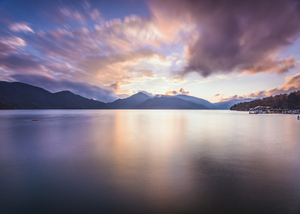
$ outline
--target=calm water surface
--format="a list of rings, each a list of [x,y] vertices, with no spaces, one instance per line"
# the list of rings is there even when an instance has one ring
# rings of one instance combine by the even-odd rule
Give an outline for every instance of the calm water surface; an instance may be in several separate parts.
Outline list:
[[[300,213],[300,124],[295,115],[250,115],[244,112],[197,110],[11,110],[2,110],[0,114],[0,213],[174,213]]]

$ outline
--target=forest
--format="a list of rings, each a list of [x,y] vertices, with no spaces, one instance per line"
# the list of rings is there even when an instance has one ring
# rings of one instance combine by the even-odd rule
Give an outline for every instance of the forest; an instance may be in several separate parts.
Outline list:
[[[274,96],[272,96],[261,99],[254,100],[249,102],[245,102],[236,104],[231,107],[230,110],[234,110],[247,111],[251,108],[253,108],[257,106],[269,106],[274,109],[288,109],[292,110],[296,109],[300,109],[300,90],[298,91],[292,92],[289,94],[282,94]]]

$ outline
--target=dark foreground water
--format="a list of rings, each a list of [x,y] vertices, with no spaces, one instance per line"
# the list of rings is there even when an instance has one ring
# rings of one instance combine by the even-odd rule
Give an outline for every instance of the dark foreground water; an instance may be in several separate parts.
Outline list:
[[[300,214],[300,124],[295,115],[253,115],[243,112],[192,110],[32,110],[14,110],[12,111],[0,111],[0,213],[159,213],[269,213]]]

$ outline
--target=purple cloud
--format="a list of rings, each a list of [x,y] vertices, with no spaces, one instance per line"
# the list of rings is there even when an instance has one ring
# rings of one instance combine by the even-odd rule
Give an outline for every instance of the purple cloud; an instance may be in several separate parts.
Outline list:
[[[204,77],[217,73],[243,72],[246,71],[254,73],[261,72],[275,72],[282,73],[295,66],[296,62],[289,60],[278,60],[277,56],[280,49],[291,44],[299,37],[300,31],[299,8],[299,2],[286,0],[213,0],[192,0],[188,1],[182,0],[151,0],[150,5],[154,14],[160,14],[163,20],[177,20],[191,24],[195,24],[198,28],[194,33],[194,40],[188,44],[187,54],[188,62],[183,72],[197,72]],[[287,66],[282,66],[282,64],[287,64]]]
[[[12,46],[4,43],[0,41],[0,56],[2,55],[14,53],[15,52],[15,48]]]
[[[18,54],[13,54],[11,55],[6,55],[0,56],[0,67],[3,69],[11,71],[32,71],[41,69],[40,61],[39,61],[34,57],[30,55]]]

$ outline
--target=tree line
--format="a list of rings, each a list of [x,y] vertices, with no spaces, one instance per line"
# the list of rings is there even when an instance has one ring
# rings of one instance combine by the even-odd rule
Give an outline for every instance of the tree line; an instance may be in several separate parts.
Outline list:
[[[229,109],[231,110],[239,110],[244,111],[248,110],[257,106],[269,106],[274,109],[292,109],[290,110],[296,109],[300,109],[300,90],[298,91],[292,92],[289,94],[282,94],[274,96],[267,97],[262,99],[255,100],[248,102],[239,103],[234,105]]]

